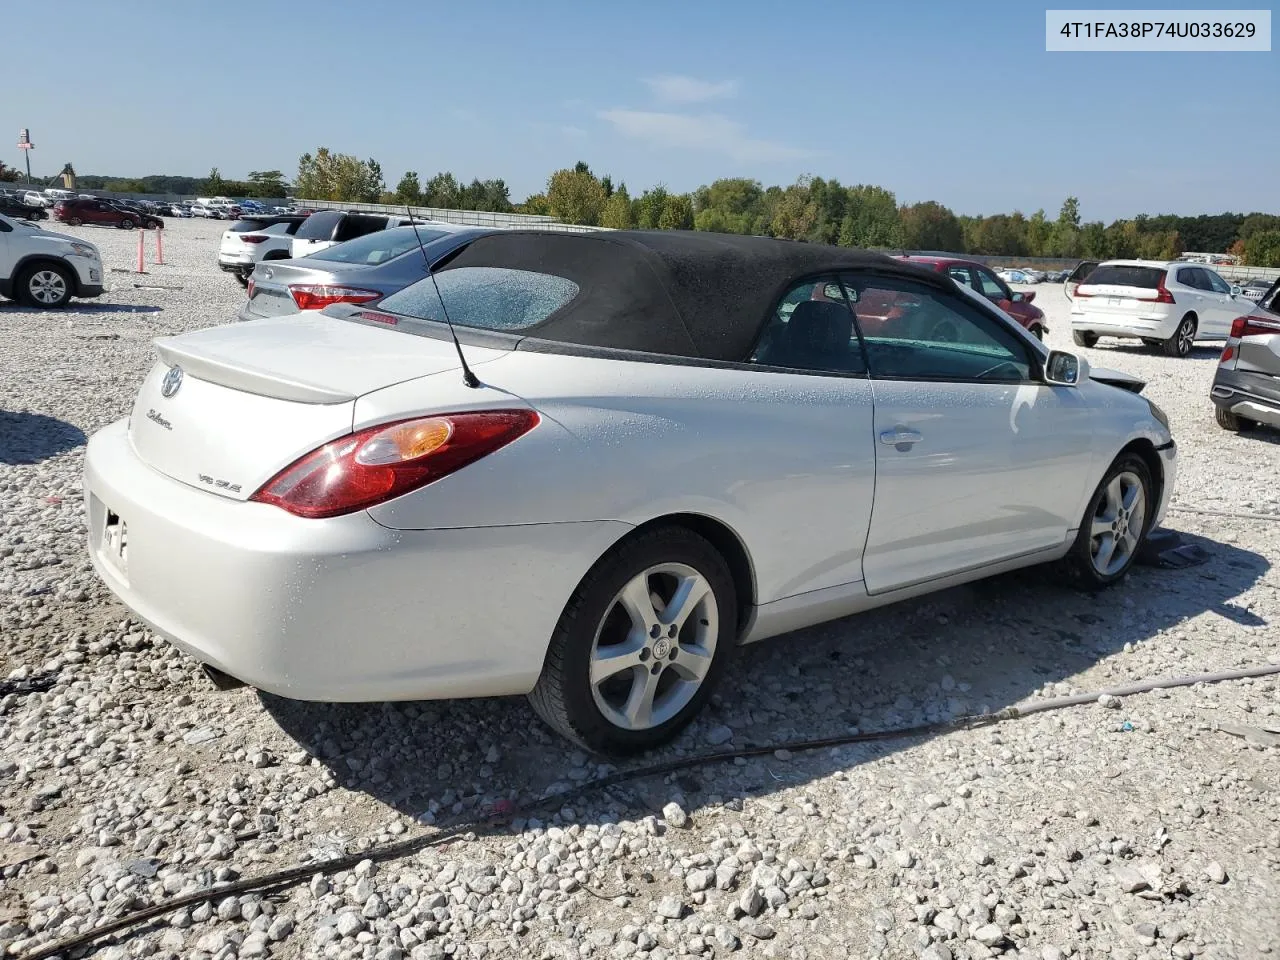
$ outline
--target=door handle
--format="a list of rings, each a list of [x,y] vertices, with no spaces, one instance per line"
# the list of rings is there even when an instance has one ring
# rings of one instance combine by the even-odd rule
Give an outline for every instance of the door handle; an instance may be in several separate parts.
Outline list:
[[[880,441],[885,444],[895,446],[916,444],[922,440],[922,434],[914,430],[899,427],[892,430],[887,430],[880,433]]]

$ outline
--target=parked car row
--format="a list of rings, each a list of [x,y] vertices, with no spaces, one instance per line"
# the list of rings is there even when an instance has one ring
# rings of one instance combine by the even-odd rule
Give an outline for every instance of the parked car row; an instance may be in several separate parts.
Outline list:
[[[122,229],[164,229],[165,223],[161,217],[146,212],[134,205],[127,205],[122,201],[106,199],[78,199],[60,200],[53,207],[54,219],[69,225],[92,224],[116,227]]]
[[[43,220],[48,218],[48,213],[44,208],[43,204],[36,204],[28,201],[27,196],[28,191],[0,190],[0,212],[16,219],[23,219],[31,221]]]

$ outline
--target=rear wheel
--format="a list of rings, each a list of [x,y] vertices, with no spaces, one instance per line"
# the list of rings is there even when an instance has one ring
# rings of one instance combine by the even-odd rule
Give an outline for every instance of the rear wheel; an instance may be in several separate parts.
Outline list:
[[[1253,422],[1234,413],[1222,407],[1215,406],[1215,418],[1219,426],[1228,431],[1237,432],[1252,426]]]
[[[528,698],[538,714],[559,733],[591,750],[613,755],[644,751],[669,741],[697,714],[723,672],[737,640],[737,605],[735,585],[724,558],[703,538],[681,527],[660,527],[624,542],[595,564],[571,597],[552,637],[541,676]]]
[[[1045,331],[1043,327],[1039,325],[1036,325],[1031,328],[1030,332],[1040,341],[1044,340]]]
[[[1187,314],[1182,318],[1172,336],[1160,344],[1165,356],[1184,358],[1190,354],[1194,341],[1197,324],[1194,314]]]
[[[1081,521],[1077,537],[1065,560],[1067,570],[1072,579],[1089,590],[1108,586],[1122,578],[1132,565],[1145,541],[1156,506],[1150,471],[1145,461],[1136,454],[1124,454],[1111,465],[1092,497]]]
[[[136,225],[133,220],[126,218],[120,221],[118,225],[120,229],[127,230],[132,230]]]
[[[1094,333],[1086,331],[1073,331],[1072,334],[1073,343],[1078,346],[1089,348],[1094,347],[1098,341],[1098,335]]]
[[[16,291],[19,300],[29,306],[48,309],[62,307],[71,299],[73,290],[73,281],[69,271],[53,264],[39,264],[28,268],[20,275]]]
[[[82,220],[77,217],[69,217],[65,222],[71,226],[78,226],[82,224]]]

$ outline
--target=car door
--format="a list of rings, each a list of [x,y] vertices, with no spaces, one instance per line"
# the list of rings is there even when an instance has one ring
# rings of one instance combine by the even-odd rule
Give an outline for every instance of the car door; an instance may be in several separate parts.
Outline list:
[[[734,494],[748,518],[753,540],[768,545],[754,559],[762,603],[862,581],[862,554],[871,513],[876,468],[872,437],[873,403],[864,356],[842,288],[834,277],[799,278],[781,298],[747,361],[760,369],[738,387],[738,417],[749,416],[758,421],[760,436],[774,436],[768,469],[761,470],[755,453],[745,447]]]
[[[9,223],[0,218],[0,279],[12,281],[17,278],[13,277],[16,260],[16,252],[10,240],[13,228]]]
[[[1212,268],[1199,268],[1211,288],[1209,294],[1212,299],[1212,322],[1202,326],[1203,335],[1216,339],[1226,339],[1232,323],[1236,317],[1250,311],[1252,304],[1245,300],[1232,294],[1230,285]]]
[[[842,275],[856,316],[860,299],[895,296],[907,309],[901,323],[864,337],[874,399],[875,496],[863,561],[864,582],[869,593],[882,593],[1061,545],[1079,522],[1077,513],[1092,468],[1090,414],[1078,388],[1049,386],[1041,381],[1040,353],[1003,318],[951,291],[910,279],[868,272]]]
[[[984,268],[976,267],[971,268],[976,276],[978,292],[988,299],[1002,310],[1009,311],[1013,303],[1013,294],[1009,287],[992,272]]]

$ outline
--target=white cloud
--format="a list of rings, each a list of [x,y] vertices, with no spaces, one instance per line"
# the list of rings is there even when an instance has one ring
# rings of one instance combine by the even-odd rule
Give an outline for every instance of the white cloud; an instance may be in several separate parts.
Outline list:
[[[663,75],[643,80],[658,98],[665,101],[689,103],[728,98],[735,96],[739,84],[734,80],[712,82],[681,75]]]
[[[717,114],[691,115],[675,113],[614,109],[600,112],[600,118],[610,123],[624,136],[658,146],[691,149],[722,153],[737,161],[780,161],[814,156],[814,151],[750,137],[742,124]]]

